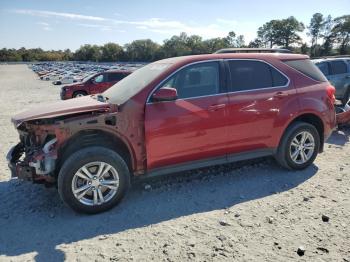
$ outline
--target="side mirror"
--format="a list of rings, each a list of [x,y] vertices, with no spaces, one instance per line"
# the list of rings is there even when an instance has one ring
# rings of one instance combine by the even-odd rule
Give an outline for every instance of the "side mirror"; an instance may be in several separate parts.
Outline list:
[[[173,101],[177,99],[178,95],[177,96],[177,91],[175,88],[167,87],[163,87],[159,89],[154,93],[153,92],[152,99],[154,101]]]

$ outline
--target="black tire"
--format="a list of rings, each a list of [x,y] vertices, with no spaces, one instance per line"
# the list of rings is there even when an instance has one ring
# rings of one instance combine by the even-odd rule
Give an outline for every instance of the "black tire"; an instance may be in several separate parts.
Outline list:
[[[84,91],[77,91],[73,93],[73,98],[74,98],[82,96],[86,96],[88,94]]]
[[[350,89],[348,88],[344,95],[344,96],[341,101],[342,103],[342,105],[346,105],[350,98]]]
[[[283,136],[281,140],[275,157],[277,161],[281,166],[290,170],[299,170],[304,169],[311,165],[317,156],[320,148],[320,135],[317,130],[314,126],[308,123],[302,122],[295,122],[288,127]],[[291,148],[292,140],[299,134],[304,131],[305,131],[312,135],[314,142],[314,150],[309,159],[304,163],[299,164],[292,160],[291,153]]]
[[[65,160],[60,170],[58,177],[58,191],[61,198],[64,202],[66,204],[74,210],[81,213],[95,214],[109,210],[119,203],[126,193],[130,186],[130,173],[127,165],[120,155],[113,150],[97,146],[92,146],[80,150],[74,153]],[[74,196],[72,188],[72,183],[74,176],[79,169],[85,165],[92,162],[96,162],[97,161],[101,161],[110,165],[116,170],[119,178],[119,185],[116,194],[108,201],[98,205],[87,205],[82,203]]]

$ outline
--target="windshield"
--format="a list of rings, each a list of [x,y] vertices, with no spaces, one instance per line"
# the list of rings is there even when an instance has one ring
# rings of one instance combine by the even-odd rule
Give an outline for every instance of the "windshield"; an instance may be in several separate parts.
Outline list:
[[[92,78],[95,74],[89,74],[89,75],[83,78],[81,82],[86,82]]]
[[[168,68],[169,68],[172,63],[166,63],[162,62],[157,62],[149,64],[137,70],[114,85],[103,93],[103,96],[107,98],[110,103],[121,105],[125,102],[140,91]]]

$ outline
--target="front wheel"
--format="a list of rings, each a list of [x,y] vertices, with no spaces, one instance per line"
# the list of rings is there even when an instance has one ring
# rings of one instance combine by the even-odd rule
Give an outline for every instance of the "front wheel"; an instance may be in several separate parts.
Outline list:
[[[73,94],[73,98],[82,97],[87,95],[87,93],[83,91],[77,91]]]
[[[108,210],[117,205],[126,193],[130,183],[130,179],[129,170],[125,162],[115,151],[102,147],[89,147],[80,150],[71,155],[63,164],[58,176],[58,189],[61,199],[69,206],[77,212],[88,213],[99,213]]]
[[[280,165],[288,169],[292,169],[297,170],[304,169],[313,163],[319,151],[320,145],[320,136],[317,130],[313,125],[303,122],[297,122],[289,126],[282,138],[276,155],[276,159]]]

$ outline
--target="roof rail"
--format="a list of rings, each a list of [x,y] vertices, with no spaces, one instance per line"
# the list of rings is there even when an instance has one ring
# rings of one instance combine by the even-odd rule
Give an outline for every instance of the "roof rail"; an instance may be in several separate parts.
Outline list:
[[[221,49],[215,52],[215,54],[230,53],[291,53],[293,52],[287,49],[268,48],[224,48],[226,49]]]

